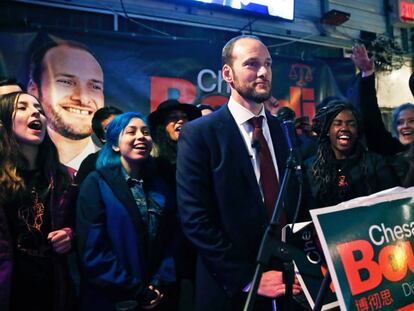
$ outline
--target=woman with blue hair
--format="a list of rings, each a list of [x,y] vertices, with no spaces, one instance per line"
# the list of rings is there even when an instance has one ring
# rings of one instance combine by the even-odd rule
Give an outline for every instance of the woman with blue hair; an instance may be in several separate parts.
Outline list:
[[[152,141],[148,127],[140,114],[132,112],[117,115],[108,126],[106,136],[107,142],[102,149],[97,161],[97,169],[84,180],[79,193],[77,215],[77,231],[82,277],[80,304],[81,310],[115,310],[117,303],[132,300],[137,302],[138,308],[159,310],[164,299],[163,286],[175,282],[175,273],[172,260],[168,253],[166,244],[168,232],[165,225],[173,205],[162,181],[155,176],[150,156]]]

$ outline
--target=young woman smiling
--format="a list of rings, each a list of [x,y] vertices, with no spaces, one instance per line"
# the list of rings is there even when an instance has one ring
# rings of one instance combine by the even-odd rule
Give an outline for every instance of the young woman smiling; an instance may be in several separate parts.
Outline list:
[[[166,221],[172,216],[174,203],[167,191],[165,183],[154,174],[151,157],[152,140],[148,127],[139,113],[128,112],[117,116],[108,124],[106,135],[106,143],[101,151],[96,165],[97,170],[88,175],[82,184],[78,200],[77,219],[77,230],[81,265],[83,276],[81,291],[81,310],[115,310],[116,303],[132,300],[138,303],[138,308],[160,310],[168,297],[164,289],[175,280],[174,266],[166,244],[167,239],[170,234],[166,226]]]

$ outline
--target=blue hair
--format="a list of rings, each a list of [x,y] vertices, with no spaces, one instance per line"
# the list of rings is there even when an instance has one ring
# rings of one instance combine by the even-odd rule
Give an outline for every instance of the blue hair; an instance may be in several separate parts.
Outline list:
[[[96,164],[96,170],[104,167],[115,166],[120,164],[120,154],[114,151],[112,147],[114,146],[118,146],[119,141],[119,137],[125,128],[129,123],[132,118],[138,118],[142,120],[146,123],[145,119],[143,117],[140,113],[134,112],[127,112],[116,116],[107,126],[106,139],[106,143],[101,150],[98,157]]]
[[[395,137],[398,138],[399,136],[398,131],[397,133],[397,128],[399,116],[400,113],[405,110],[410,109],[414,111],[414,104],[410,103],[404,103],[393,110],[392,115],[392,132]]]

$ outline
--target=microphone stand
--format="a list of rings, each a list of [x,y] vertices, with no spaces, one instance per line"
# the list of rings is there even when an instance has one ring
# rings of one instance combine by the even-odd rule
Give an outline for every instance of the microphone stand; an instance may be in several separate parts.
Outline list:
[[[300,169],[299,160],[295,158],[295,153],[291,144],[291,138],[287,137],[290,153],[287,163],[285,172],[271,220],[263,236],[258,254],[256,267],[253,279],[245,305],[243,311],[249,311],[253,310],[254,304],[256,298],[260,280],[263,272],[266,267],[272,266],[272,268],[283,272],[283,281],[286,286],[286,292],[284,302],[284,310],[292,310],[292,304],[293,298],[292,291],[294,279],[294,268],[292,258],[292,247],[288,243],[280,241],[280,229],[278,223],[279,214],[282,207],[286,191],[286,187],[293,171]]]
[[[315,301],[315,305],[314,306],[313,311],[320,311],[322,308],[325,297],[328,290],[329,285],[331,281],[331,278],[329,270],[327,270],[323,280],[317,296]]]

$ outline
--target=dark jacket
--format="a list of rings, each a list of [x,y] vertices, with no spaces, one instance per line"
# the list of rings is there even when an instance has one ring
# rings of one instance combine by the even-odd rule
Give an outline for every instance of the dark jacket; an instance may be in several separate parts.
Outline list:
[[[197,293],[196,310],[241,310],[245,300],[242,290],[252,279],[259,245],[268,222],[264,205],[248,151],[235,121],[226,105],[216,112],[185,124],[180,135],[178,146],[177,169],[177,189],[178,207],[184,232],[197,249],[199,254],[196,278]],[[267,113],[268,122],[278,166],[280,181],[284,175],[288,148],[280,124],[274,117]],[[297,195],[294,188],[289,188],[285,205],[287,216],[293,216]],[[294,204],[290,204],[289,199],[295,200]]]
[[[126,300],[139,300],[146,286],[152,284],[159,286],[175,281],[175,272],[171,257],[163,242],[166,232],[163,224],[172,206],[166,193],[162,183],[152,176],[144,179],[143,185],[147,201],[149,217],[155,217],[159,224],[155,229],[157,234],[151,245],[149,240],[148,233],[132,194],[122,173],[120,165],[115,167],[103,168],[93,172],[86,178],[82,184],[78,200],[77,219],[77,230],[81,267],[83,274],[81,289],[81,309],[86,310],[115,310],[115,303]]]
[[[97,151],[97,152],[89,154],[82,162],[76,174],[75,179],[75,184],[80,185],[88,175],[90,173],[96,169],[96,164],[99,154],[100,151]]]
[[[377,99],[375,85],[375,74],[364,78],[359,77],[359,109],[361,110],[363,118],[363,125],[368,149],[379,154],[387,156],[392,156],[400,152],[406,151],[408,147],[401,144],[399,140],[393,136],[386,128],[383,122]]]
[[[0,310],[8,310],[11,284],[13,269],[13,238],[10,233],[5,211],[3,206],[0,206]],[[58,230],[67,227],[73,228],[73,221],[74,207],[76,195],[76,188],[71,187],[60,192],[54,184],[55,179],[53,175],[49,197],[49,204],[51,219],[51,231]],[[69,269],[67,263],[67,256],[55,254],[53,257],[53,268],[55,284],[54,285],[54,293],[51,293],[51,298],[54,302],[54,310],[73,310],[75,304],[73,284],[69,274]]]
[[[336,160],[335,164],[337,172],[338,180],[335,184],[330,185],[328,193],[322,195],[320,184],[316,183],[312,168],[317,156],[312,157],[305,162],[306,176],[305,189],[305,201],[309,209],[330,206],[358,197],[369,195],[398,185],[397,180],[383,156],[365,150],[361,147],[358,151],[345,160]]]

